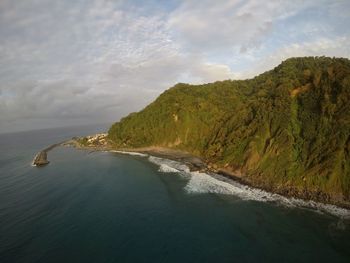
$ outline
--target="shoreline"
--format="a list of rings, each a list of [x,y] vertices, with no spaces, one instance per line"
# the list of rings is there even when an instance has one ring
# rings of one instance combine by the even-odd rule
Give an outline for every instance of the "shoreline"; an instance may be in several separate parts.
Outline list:
[[[239,186],[243,189],[252,193],[257,193],[257,197],[249,199],[243,198],[238,194],[232,194],[244,200],[251,200],[261,202],[274,202],[279,203],[288,207],[296,207],[310,210],[316,212],[326,213],[344,219],[350,219],[350,208],[340,206],[335,204],[322,202],[310,199],[305,199],[295,196],[289,196],[257,187],[245,182],[240,178],[236,176],[232,176],[221,172],[211,170],[207,168],[199,170],[200,169],[192,169],[187,164],[192,158],[196,159],[200,159],[199,157],[191,156],[189,153],[160,147],[160,151],[158,151],[158,147],[146,147],[148,148],[128,149],[122,149],[106,151],[108,152],[131,155],[139,155],[143,157],[156,157],[165,160],[175,161],[181,164],[184,164],[189,167],[189,172],[193,177],[198,176],[202,173],[215,179],[221,182],[229,184],[235,187]],[[170,167],[178,171],[172,171],[175,172],[184,172],[172,167]],[[151,162],[159,165],[159,163],[149,160]],[[182,162],[185,158],[188,162]],[[200,174],[196,174],[198,171]]]
[[[201,172],[210,175],[214,175],[216,174],[245,186],[263,191],[272,194],[277,194],[284,197],[289,198],[297,199],[308,202],[308,201],[315,202],[326,205],[332,205],[339,208],[349,210],[350,212],[350,203],[346,202],[336,202],[330,199],[326,199],[319,195],[313,195],[313,193],[305,192],[306,196],[301,194],[290,188],[280,187],[279,189],[271,187],[267,187],[263,185],[252,182],[247,179],[244,174],[236,174],[235,172],[225,168],[215,168],[210,165],[201,158],[185,151],[163,147],[155,146],[136,148],[116,148],[107,143],[100,145],[88,144],[90,145],[82,145],[77,138],[73,138],[60,143],[54,144],[44,150],[50,150],[58,146],[71,146],[77,149],[88,150],[94,152],[99,152],[103,151],[121,153],[121,154],[138,153],[165,159],[176,161],[184,164],[189,167],[191,172]]]
[[[191,171],[203,172],[209,174],[218,174],[228,179],[246,186],[265,191],[272,194],[277,194],[289,198],[299,199],[305,201],[311,201],[329,205],[333,205],[345,209],[350,210],[350,202],[339,202],[333,201],[329,198],[325,198],[322,194],[305,191],[301,193],[293,188],[279,187],[280,188],[268,186],[254,182],[249,181],[249,177],[247,177],[243,174],[236,174],[235,172],[225,168],[218,168],[216,169],[207,163],[200,157],[196,156],[184,151],[156,146],[137,148],[114,148],[110,146],[101,148],[97,147],[85,147],[97,151],[105,151],[128,152],[146,154],[157,157],[177,161],[187,165]]]
[[[128,152],[137,152],[176,161],[181,162],[189,166],[191,171],[195,171],[204,172],[210,174],[217,174],[246,186],[254,188],[265,191],[270,193],[277,194],[290,198],[295,198],[300,199],[306,201],[310,201],[319,202],[325,204],[334,205],[338,207],[350,210],[350,202],[340,202],[332,201],[331,198],[325,198],[323,194],[306,191],[300,192],[293,188],[278,187],[268,186],[250,181],[248,177],[241,173],[239,175],[234,171],[232,171],[226,168],[218,168],[216,169],[206,163],[201,157],[195,156],[187,152],[183,151],[177,150],[161,147],[144,147],[142,148],[132,148],[116,149],[118,150]]]

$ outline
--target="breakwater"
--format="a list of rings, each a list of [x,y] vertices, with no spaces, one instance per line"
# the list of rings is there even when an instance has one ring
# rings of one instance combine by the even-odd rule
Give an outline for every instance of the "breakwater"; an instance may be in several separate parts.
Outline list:
[[[65,142],[60,142],[62,143],[58,143],[51,145],[48,147],[42,150],[37,153],[33,160],[32,165],[37,166],[43,166],[49,164],[48,157],[48,152],[56,147],[57,147],[63,144]]]

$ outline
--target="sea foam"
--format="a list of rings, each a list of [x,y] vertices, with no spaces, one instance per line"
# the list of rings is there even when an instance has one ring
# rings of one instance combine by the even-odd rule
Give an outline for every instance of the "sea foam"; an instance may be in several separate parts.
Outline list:
[[[159,170],[160,172],[169,173],[178,173],[182,175],[190,175],[190,170],[188,166],[182,163],[175,161],[167,159],[151,156],[149,156],[148,160],[153,163],[159,166]]]
[[[190,172],[190,169],[184,164],[176,161],[150,156],[148,157],[149,161],[159,166],[159,171],[166,173],[176,173],[189,180],[183,189],[189,194],[196,194],[209,193],[229,195],[233,195],[238,197],[242,200],[250,200],[264,202],[270,202],[290,207],[297,207],[307,209],[318,212],[331,214],[346,219],[350,219],[350,210],[345,209],[332,205],[319,203],[312,201],[307,201],[295,198],[288,198],[278,194],[271,193],[266,191],[241,184],[218,174],[209,174],[196,171],[197,172]]]
[[[109,152],[124,154],[126,154],[136,156],[146,157],[149,155],[141,153],[137,152],[120,151],[114,150],[110,150]]]

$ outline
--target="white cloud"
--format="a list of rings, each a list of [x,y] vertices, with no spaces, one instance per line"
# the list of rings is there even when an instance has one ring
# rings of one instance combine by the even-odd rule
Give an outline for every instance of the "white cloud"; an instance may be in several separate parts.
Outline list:
[[[244,78],[249,78],[257,75],[273,68],[279,64],[283,61],[291,57],[316,56],[343,57],[350,58],[350,47],[348,44],[350,41],[350,37],[343,36],[331,39],[327,38],[321,38],[312,41],[300,43],[291,43],[288,45],[281,47],[269,54],[262,57],[257,57],[253,66],[249,70],[242,72],[237,72]]]
[[[236,48],[245,51],[250,48],[257,47],[271,32],[273,28],[273,21],[290,16],[306,5],[291,4],[286,1],[260,1],[256,0],[244,1],[235,0],[219,1],[191,1],[184,1],[180,7],[172,13],[169,19],[169,26],[183,43],[196,51],[209,52],[219,52],[220,50],[229,54]]]
[[[44,127],[54,125],[79,124],[117,120],[129,112],[141,109],[166,89],[178,82],[205,83],[224,79],[251,76],[276,66],[282,60],[291,56],[316,55],[349,56],[349,31],[342,23],[349,20],[347,5],[340,1],[268,1],[253,0],[197,1],[192,0],[180,1],[171,7],[167,1],[153,1],[147,4],[131,1],[88,0],[83,2],[66,0],[59,1],[41,0],[1,0],[0,8],[0,132]],[[300,17],[292,18],[309,10],[328,15],[323,18],[326,22],[312,18],[313,12],[300,22]],[[312,36],[312,40],[300,39],[300,34]],[[286,26],[282,32],[278,25]],[[337,9],[341,15],[339,19],[336,15]]]
[[[30,5],[18,8],[11,16],[7,17],[4,25],[0,29],[0,35],[6,31],[6,23],[14,29],[0,43],[0,73],[3,81],[0,85],[1,132],[16,129],[22,129],[23,123],[28,126],[28,119],[32,119],[36,126],[40,118],[44,126],[50,122],[62,123],[74,121],[83,123],[87,121],[116,120],[129,112],[141,109],[157,97],[159,93],[180,81],[190,81],[200,83],[233,77],[229,67],[215,63],[210,64],[200,57],[182,53],[178,45],[172,41],[161,14],[157,16],[146,16],[122,10],[112,2],[94,1],[83,10],[69,4],[56,4],[43,16],[28,12]],[[49,16],[57,18],[54,22]],[[22,32],[15,34],[16,29]]]

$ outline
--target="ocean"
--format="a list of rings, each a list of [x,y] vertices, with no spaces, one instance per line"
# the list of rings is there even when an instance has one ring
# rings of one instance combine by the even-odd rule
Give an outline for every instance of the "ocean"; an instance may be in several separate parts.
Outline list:
[[[49,152],[48,159],[52,162],[44,167],[32,167],[31,163],[36,153],[49,145],[75,136],[91,134],[105,130],[107,126],[84,126],[78,127],[43,130],[0,135],[0,262],[150,262],[344,262],[350,262],[350,225],[349,212],[332,206],[323,206],[315,203],[289,199],[240,185],[224,178],[196,172],[192,174],[183,164],[150,156],[125,154],[117,152],[92,152],[66,147],[59,147]]]

